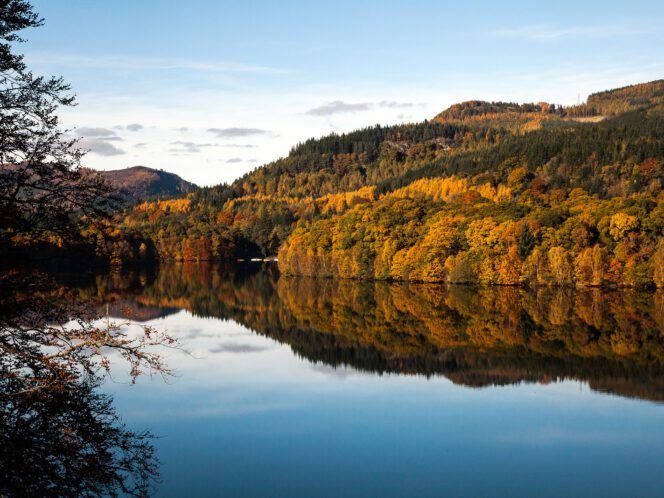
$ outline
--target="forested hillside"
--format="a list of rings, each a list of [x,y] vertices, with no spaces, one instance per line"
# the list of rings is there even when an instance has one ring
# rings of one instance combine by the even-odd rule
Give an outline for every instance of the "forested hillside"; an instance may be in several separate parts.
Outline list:
[[[286,274],[497,284],[546,284],[604,286],[664,285],[664,246],[661,239],[664,222],[664,79],[591,95],[585,104],[568,108],[545,103],[520,104],[471,101],[453,106],[428,122],[387,127],[377,126],[346,134],[334,134],[295,145],[288,156],[257,169],[229,185],[201,189],[179,200],[143,203],[126,216],[121,231],[139,234],[158,258],[182,260],[227,259],[250,255],[279,255],[279,267]]]

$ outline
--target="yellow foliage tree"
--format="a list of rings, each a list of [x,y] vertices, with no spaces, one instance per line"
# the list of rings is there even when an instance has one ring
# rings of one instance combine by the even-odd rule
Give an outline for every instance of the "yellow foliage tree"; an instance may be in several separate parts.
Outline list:
[[[664,238],[659,243],[657,248],[652,257],[653,269],[653,278],[655,285],[659,288],[664,288]]]
[[[627,233],[638,228],[638,218],[635,216],[629,215],[623,212],[618,212],[610,217],[609,234],[617,241],[621,240],[625,235]]]
[[[568,253],[566,249],[559,246],[555,246],[550,249],[548,254],[549,264],[553,281],[555,283],[559,285],[568,285],[572,283],[572,272]]]

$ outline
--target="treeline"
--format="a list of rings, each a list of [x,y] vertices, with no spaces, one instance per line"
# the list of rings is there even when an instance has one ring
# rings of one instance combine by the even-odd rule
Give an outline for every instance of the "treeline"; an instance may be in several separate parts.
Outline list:
[[[664,100],[664,80],[658,80],[647,83],[626,86],[621,88],[599,92],[589,95],[586,103],[582,105],[570,108],[570,114],[575,115],[613,115],[650,106],[654,102],[661,104]]]
[[[146,203],[137,207],[125,219],[121,229],[139,233],[149,248],[147,252],[163,260],[189,260],[232,259],[276,254],[298,221],[312,223],[377,200],[383,195],[418,196],[419,182],[429,179],[448,180],[446,189],[456,180],[466,182],[465,187],[453,186],[488,200],[495,200],[496,192],[502,189],[501,202],[519,204],[537,196],[553,209],[562,197],[577,189],[599,198],[644,196],[656,203],[664,178],[664,115],[655,111],[624,114],[601,123],[548,128],[521,135],[483,127],[462,136],[443,137],[441,142],[382,142],[378,162],[362,163],[363,156],[355,154],[319,156],[318,171],[312,165],[293,175],[287,173],[284,165],[302,158],[295,154],[277,168],[266,167],[252,174],[242,188],[225,186],[197,191],[186,199]],[[124,251],[128,259],[135,260],[130,251]],[[427,127],[421,127],[419,132],[426,133]]]
[[[436,116],[436,120],[444,122],[452,120],[466,120],[474,118],[490,116],[509,113],[538,113],[555,114],[561,116],[565,114],[565,108],[554,104],[543,103],[527,103],[523,104],[500,102],[491,102],[476,100],[471,100],[450,106],[450,107]]]

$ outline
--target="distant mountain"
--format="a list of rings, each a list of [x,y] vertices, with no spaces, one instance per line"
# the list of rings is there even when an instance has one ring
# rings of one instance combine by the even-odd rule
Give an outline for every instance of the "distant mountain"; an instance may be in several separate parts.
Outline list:
[[[133,201],[141,201],[153,198],[167,198],[185,195],[189,192],[198,188],[196,185],[185,180],[175,174],[143,166],[136,166],[117,170],[103,171],[99,172],[106,180],[129,196]]]

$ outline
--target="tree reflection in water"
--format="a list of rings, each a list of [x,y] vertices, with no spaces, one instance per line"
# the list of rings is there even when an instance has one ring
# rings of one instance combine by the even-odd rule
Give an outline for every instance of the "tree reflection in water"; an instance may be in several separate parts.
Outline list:
[[[146,495],[157,478],[158,469],[150,434],[131,431],[123,424],[113,408],[111,397],[98,392],[99,385],[110,368],[109,354],[116,354],[128,361],[132,380],[145,371],[169,375],[161,356],[150,347],[177,345],[169,336],[146,327],[139,333],[129,335],[122,324],[109,322],[99,326],[96,309],[88,299],[81,300],[76,291],[57,284],[42,274],[7,271],[0,278],[0,496],[51,496]]]
[[[154,318],[183,308],[198,316],[231,319],[263,335],[290,345],[295,353],[311,361],[336,366],[345,364],[364,371],[445,376],[456,383],[476,387],[524,382],[546,383],[564,379],[576,379],[587,382],[592,389],[642,399],[664,402],[664,292],[582,290],[543,288],[530,290],[506,287],[480,288],[437,285],[278,277],[274,271],[233,272],[204,264],[163,266],[159,272],[99,276],[83,290],[92,300],[110,301],[117,314],[129,304],[135,316]]]
[[[77,382],[60,389],[43,389],[18,395],[6,392],[0,393],[0,496],[77,496],[126,495],[143,496],[148,494],[151,482],[157,478],[158,469],[150,434],[133,432],[124,426],[115,411],[110,397],[96,392],[96,384],[89,382]]]
[[[163,265],[159,271],[136,271],[72,279],[63,274],[52,279],[6,271],[0,279],[0,495],[146,495],[158,472],[150,435],[129,430],[114,411],[111,398],[97,391],[107,367],[108,351],[116,351],[130,363],[133,376],[146,370],[167,374],[167,368],[149,346],[173,346],[173,340],[147,327],[137,336],[127,336],[122,326],[100,327],[94,319],[109,310],[111,315],[143,322],[184,309],[197,316],[231,319],[261,334],[289,345],[298,356],[333,366],[348,365],[363,371],[442,376],[469,387],[526,382],[546,383],[562,379],[577,379],[587,382],[592,389],[653,401],[664,401],[664,293],[658,292],[540,289],[448,287],[434,285],[398,284],[279,277],[273,270],[246,271],[203,265]]]

